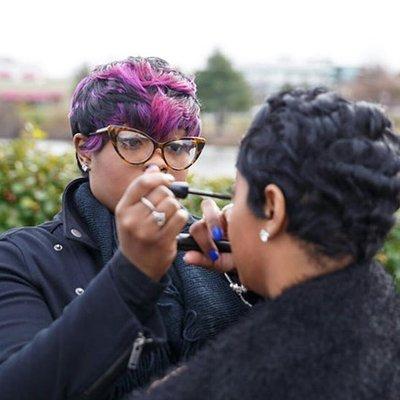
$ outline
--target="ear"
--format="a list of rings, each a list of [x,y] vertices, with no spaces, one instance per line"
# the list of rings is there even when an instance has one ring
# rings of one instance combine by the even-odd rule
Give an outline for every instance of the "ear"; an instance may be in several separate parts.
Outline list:
[[[87,136],[84,135],[80,133],[76,133],[73,138],[73,142],[78,160],[81,165],[86,164],[89,168],[91,161],[91,157],[90,153],[82,149],[82,147],[87,140]]]
[[[287,218],[286,207],[286,203],[284,195],[281,189],[277,185],[273,184],[270,184],[264,188],[265,203],[264,212],[267,217],[268,221],[264,224],[271,238],[274,236],[285,230]]]

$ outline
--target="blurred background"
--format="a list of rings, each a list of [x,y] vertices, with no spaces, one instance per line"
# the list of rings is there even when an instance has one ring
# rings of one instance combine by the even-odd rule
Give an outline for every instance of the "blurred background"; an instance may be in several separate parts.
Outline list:
[[[3,2],[0,30],[0,231],[16,226],[36,224],[50,218],[59,210],[61,194],[66,183],[79,174],[75,166],[68,119],[69,102],[75,86],[95,65],[137,55],[162,57],[185,72],[195,75],[202,107],[203,136],[209,141],[206,149],[193,169],[192,184],[214,190],[227,191],[232,183],[237,145],[259,105],[273,92],[294,87],[326,86],[353,98],[382,103],[396,125],[400,125],[400,52],[398,42],[399,6],[396,1],[387,0],[358,2],[354,0],[319,1],[315,0],[267,2],[252,0],[232,2],[204,0],[200,2],[175,0],[144,2],[120,0],[113,1],[39,0],[32,2],[16,0]],[[379,257],[400,281],[400,229],[396,227]],[[190,199],[185,203],[194,213],[198,212],[199,199]]]

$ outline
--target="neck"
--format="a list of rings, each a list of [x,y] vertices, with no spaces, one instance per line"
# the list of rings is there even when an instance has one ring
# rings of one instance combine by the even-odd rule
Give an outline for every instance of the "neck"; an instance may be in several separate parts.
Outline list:
[[[349,257],[345,257],[339,260],[334,260],[327,257],[321,257],[317,260],[311,256],[306,246],[286,235],[276,239],[270,243],[270,247],[266,253],[264,263],[264,278],[263,280],[265,297],[274,298],[280,295],[287,289],[298,284],[325,274],[331,273],[348,265],[351,261]]]

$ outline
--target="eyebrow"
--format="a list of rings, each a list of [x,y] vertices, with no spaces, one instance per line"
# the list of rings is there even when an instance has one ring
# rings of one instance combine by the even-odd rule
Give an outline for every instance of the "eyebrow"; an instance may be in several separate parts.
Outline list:
[[[176,133],[173,135],[167,135],[166,139],[167,139],[166,141],[174,140],[178,140],[184,137],[191,137],[193,136],[188,136],[186,131],[182,129],[184,134]]]

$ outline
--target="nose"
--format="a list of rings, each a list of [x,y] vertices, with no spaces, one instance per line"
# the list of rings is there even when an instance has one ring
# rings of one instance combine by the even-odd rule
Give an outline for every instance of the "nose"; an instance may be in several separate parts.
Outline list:
[[[156,165],[160,170],[162,172],[167,173],[168,171],[168,166],[162,156],[162,153],[160,148],[156,149],[152,157],[144,164],[143,168],[144,172],[148,167],[152,165]]]

